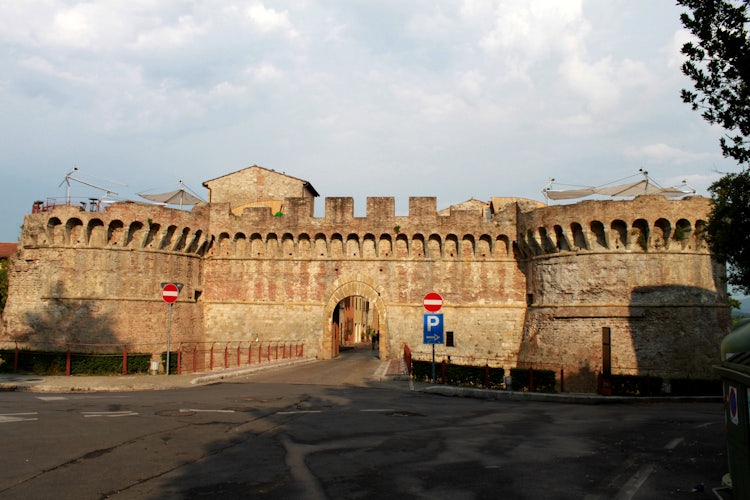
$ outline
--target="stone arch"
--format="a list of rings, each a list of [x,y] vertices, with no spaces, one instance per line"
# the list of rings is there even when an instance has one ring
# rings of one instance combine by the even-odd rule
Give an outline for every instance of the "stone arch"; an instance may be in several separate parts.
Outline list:
[[[83,222],[78,218],[72,218],[67,221],[66,226],[66,241],[69,245],[76,246],[84,243],[85,236],[84,233]]]
[[[179,251],[184,251],[187,245],[187,239],[190,232],[190,228],[185,227],[179,234],[179,236],[172,250],[176,252]]]
[[[177,227],[173,225],[170,225],[165,232],[159,245],[159,250],[166,250],[169,246],[177,229]]]
[[[344,256],[344,243],[342,235],[338,233],[331,234],[330,245],[330,257],[334,259],[342,259]]]
[[[298,255],[300,258],[309,259],[312,255],[312,245],[310,237],[307,233],[303,233],[298,236]]]
[[[148,232],[144,240],[143,244],[143,248],[153,248],[158,234],[161,228],[161,226],[157,223],[149,222],[149,227]]]
[[[538,231],[542,247],[544,253],[550,254],[555,253],[559,250],[550,237],[546,228],[544,227],[539,227]]]
[[[378,244],[378,258],[388,258],[392,256],[392,249],[393,245],[391,236],[387,233],[383,233],[380,237]]]
[[[319,348],[320,358],[327,359],[337,356],[337,341],[334,337],[333,320],[333,314],[338,304],[347,297],[354,296],[363,296],[371,303],[378,317],[379,333],[380,333],[379,354],[381,359],[389,359],[389,347],[390,339],[388,335],[386,307],[379,290],[372,279],[360,276],[342,276],[336,280],[326,292],[323,311],[323,330]],[[397,351],[402,346],[391,346]]]
[[[282,235],[281,245],[282,253],[282,258],[295,258],[295,245],[294,238],[292,234],[287,232]]]
[[[657,249],[668,248],[671,235],[671,224],[666,218],[659,218],[654,225],[656,229],[653,234],[653,239],[652,243],[654,248]]]
[[[485,259],[492,255],[492,241],[490,236],[486,234],[482,234],[479,239],[477,246],[477,253],[476,255],[478,258]]]
[[[253,233],[250,238],[250,250],[252,258],[262,258],[265,254],[265,246],[263,242],[262,236],[258,233]]]
[[[554,225],[553,228],[555,234],[555,238],[556,246],[559,251],[571,251],[571,247],[567,237],[562,226],[560,225]]]
[[[493,250],[493,255],[496,256],[508,257],[510,254],[511,246],[509,236],[502,234],[497,236]]]
[[[396,235],[396,241],[394,251],[394,257],[401,259],[409,258],[409,251],[410,253],[408,238],[404,233],[400,233]]]
[[[64,241],[64,237],[63,233],[61,229],[62,223],[59,218],[55,217],[51,217],[48,221],[47,226],[47,233],[48,241],[50,245],[61,245]]]
[[[432,233],[429,237],[427,244],[427,257],[433,260],[442,258],[442,250],[443,246],[441,237],[439,235]]]
[[[633,222],[631,232],[631,238],[630,247],[634,249],[639,249],[644,251],[648,251],[650,234],[648,223],[645,219],[638,219]]]
[[[611,222],[610,228],[611,226],[613,241],[611,242],[614,249],[626,249],[628,246],[627,225],[624,221],[619,219],[616,219]]]
[[[675,226],[674,234],[673,235],[673,239],[679,243],[683,249],[690,249],[692,245],[691,244],[693,230],[691,224],[688,220],[683,218],[678,220]]]
[[[235,257],[245,257],[247,254],[248,248],[246,234],[239,232],[234,235],[233,241],[234,253]]]
[[[314,246],[314,257],[319,258],[325,258],[329,255],[327,239],[324,233],[319,233],[315,235]]]
[[[219,234],[217,241],[217,250],[220,256],[229,256],[231,251],[231,247],[230,238],[229,234],[227,232],[223,232]]]
[[[347,236],[346,243],[346,258],[360,258],[361,254],[359,238],[357,234],[352,233]]]
[[[410,246],[410,255],[412,258],[416,258],[420,259],[425,257],[426,246],[425,243],[424,235],[418,233],[414,235],[413,234]]]
[[[593,234],[595,238],[596,243],[602,248],[606,249],[608,248],[605,230],[603,223],[597,220],[595,220],[590,223],[590,229]]]
[[[278,237],[276,233],[270,233],[266,235],[266,243],[265,247],[266,251],[266,256],[273,258],[278,258],[280,250],[279,241]]]
[[[465,234],[462,239],[460,245],[460,250],[459,254],[460,258],[470,260],[474,258],[475,254],[475,249],[476,245],[474,236],[470,234]]]
[[[457,258],[459,249],[460,248],[459,243],[458,237],[454,234],[448,234],[445,239],[444,257]]]
[[[699,219],[695,224],[695,229],[694,233],[695,245],[696,250],[705,250],[709,247],[705,238],[707,229],[707,221]]]
[[[577,222],[573,222],[570,226],[571,231],[573,236],[573,243],[576,249],[583,250],[588,250],[589,246],[584,232],[581,224]]]
[[[109,224],[107,231],[106,240],[106,244],[110,246],[117,246],[121,244],[123,240],[124,228],[124,223],[120,220],[112,220]]]
[[[93,218],[88,222],[87,231],[87,238],[89,246],[100,247],[104,247],[106,244],[105,235],[104,224],[102,220],[98,218]]]
[[[144,224],[139,221],[134,221],[130,224],[124,245],[126,247],[130,246],[139,236],[144,228]]]
[[[377,255],[377,245],[375,237],[373,233],[368,233],[364,235],[362,245],[362,257],[368,259],[375,259]]]
[[[198,252],[203,234],[201,230],[197,230],[194,234],[191,242],[188,246],[186,250],[187,253],[194,253]]]

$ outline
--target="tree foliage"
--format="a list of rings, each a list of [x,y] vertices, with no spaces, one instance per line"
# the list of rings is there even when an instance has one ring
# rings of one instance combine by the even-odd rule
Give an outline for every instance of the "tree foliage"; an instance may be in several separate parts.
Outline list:
[[[742,172],[725,175],[712,185],[710,189],[713,194],[713,203],[709,218],[706,237],[713,252],[719,260],[726,261],[729,267],[728,283],[750,295],[750,233],[747,229],[750,225],[750,170],[745,170]]]
[[[750,131],[750,40],[748,36],[748,0],[677,0],[678,4],[690,10],[681,15],[682,24],[694,35],[695,40],[684,44],[681,51],[687,58],[682,67],[682,72],[693,81],[694,90],[682,90],[681,97],[708,122],[723,127],[727,134],[719,140],[723,156],[736,160],[743,170],[739,173],[726,174],[709,187],[713,202],[705,237],[717,259],[728,263],[728,283],[750,295],[750,142],[748,138]]]
[[[684,12],[681,16],[682,24],[696,37],[697,41],[684,44],[681,51],[687,58],[682,67],[682,72],[693,81],[695,91],[682,89],[681,96],[684,102],[690,104],[694,110],[700,111],[704,119],[710,123],[722,126],[729,134],[719,140],[724,156],[733,158],[741,164],[750,164],[750,144],[747,138],[750,133],[750,42],[747,31],[748,17],[748,0],[739,2],[712,0],[678,0],[678,4],[691,9],[692,15]]]

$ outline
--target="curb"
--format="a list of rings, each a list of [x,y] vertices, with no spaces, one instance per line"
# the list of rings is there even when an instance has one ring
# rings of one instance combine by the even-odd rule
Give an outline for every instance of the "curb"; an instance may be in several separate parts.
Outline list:
[[[499,400],[548,402],[572,404],[586,404],[591,405],[606,404],[670,402],[676,403],[695,402],[716,402],[720,403],[724,400],[722,396],[701,396],[647,397],[613,396],[604,396],[596,394],[576,393],[544,393],[508,391],[472,388],[463,388],[451,386],[429,386],[421,389],[421,392],[454,397],[469,397],[478,399]]]

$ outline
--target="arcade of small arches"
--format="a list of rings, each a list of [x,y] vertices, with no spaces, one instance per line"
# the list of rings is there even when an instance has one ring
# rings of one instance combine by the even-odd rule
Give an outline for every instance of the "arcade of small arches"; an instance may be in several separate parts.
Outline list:
[[[704,250],[708,247],[702,237],[707,221],[697,220],[694,225],[686,219],[682,218],[673,223],[665,218],[659,218],[651,225],[644,219],[636,219],[630,226],[622,219],[615,219],[607,226],[600,221],[595,220],[584,226],[578,222],[572,222],[567,228],[557,224],[552,227],[540,227],[536,230],[527,229],[525,241],[522,240],[520,246],[527,255],[534,256],[570,251],[604,251],[608,250],[623,251],[668,251]]]
[[[64,224],[58,217],[52,217],[48,220],[46,234],[47,242],[36,242],[41,244],[67,246],[114,247],[136,247],[146,249],[204,255],[210,246],[210,241],[204,235],[203,231],[199,230],[191,233],[191,229],[186,227],[180,230],[176,225],[163,226],[157,223],[145,223],[136,220],[126,227],[121,220],[112,220],[106,225],[100,218],[92,218],[85,223],[79,218],[74,217],[66,220]]]
[[[163,225],[153,221],[134,221],[126,226],[119,218],[107,222],[95,217],[85,221],[78,217],[72,217],[64,221],[54,215],[47,221],[46,240],[36,242],[43,245],[135,248],[202,255],[211,254],[215,257],[255,259],[277,258],[336,259],[509,259],[517,248],[522,256],[530,257],[569,251],[673,251],[706,250],[706,243],[701,236],[707,221],[699,219],[694,224],[682,217],[674,222],[660,217],[651,223],[641,217],[628,225],[623,219],[615,219],[606,224],[598,220],[583,223],[575,221],[565,225],[542,226],[522,232],[517,243],[504,234],[494,236],[450,233],[445,235],[416,233],[409,235],[403,232],[374,234],[314,233],[267,233],[221,232],[216,239],[203,231],[171,224]]]
[[[494,258],[504,259],[510,257],[511,246],[509,236],[503,235],[493,237],[485,234],[477,237],[468,233],[460,237],[454,233],[443,236],[433,233],[428,236],[418,233],[409,237],[403,233],[393,235],[386,233],[377,236],[371,232],[360,236],[356,234],[343,235],[339,233],[326,234],[318,232],[312,239],[308,233],[301,233],[295,237],[290,233],[281,234],[281,238],[275,233],[260,234],[255,232],[248,237],[243,233],[237,233],[231,236],[227,232],[219,234],[215,254],[221,256],[256,259],[269,258],[286,258],[381,259],[394,258],[431,259],[460,258],[471,259]]]

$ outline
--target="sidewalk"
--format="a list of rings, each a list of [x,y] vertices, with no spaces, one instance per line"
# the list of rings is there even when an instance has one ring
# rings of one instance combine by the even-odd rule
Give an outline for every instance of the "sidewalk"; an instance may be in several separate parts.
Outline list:
[[[151,390],[161,390],[193,387],[199,385],[205,385],[218,382],[224,379],[235,378],[259,371],[316,361],[315,359],[293,359],[240,368],[217,370],[211,372],[186,374],[182,375],[136,375],[86,376],[49,376],[27,375],[0,373],[0,391],[11,391],[45,393],[146,391]]]
[[[215,383],[228,379],[236,378],[260,371],[299,364],[316,362],[316,359],[293,359],[240,368],[218,370],[210,372],[181,375],[71,376],[40,376],[34,375],[0,374],[0,392],[9,391],[44,393],[98,392],[117,392],[162,390],[193,387]],[[409,381],[411,390],[432,394],[455,397],[465,397],[479,399],[552,402],[574,404],[606,404],[672,402],[722,402],[722,396],[668,397],[640,397],[608,396],[586,393],[544,393],[472,388],[416,382],[411,380],[401,359],[383,360],[377,372],[375,380]]]

